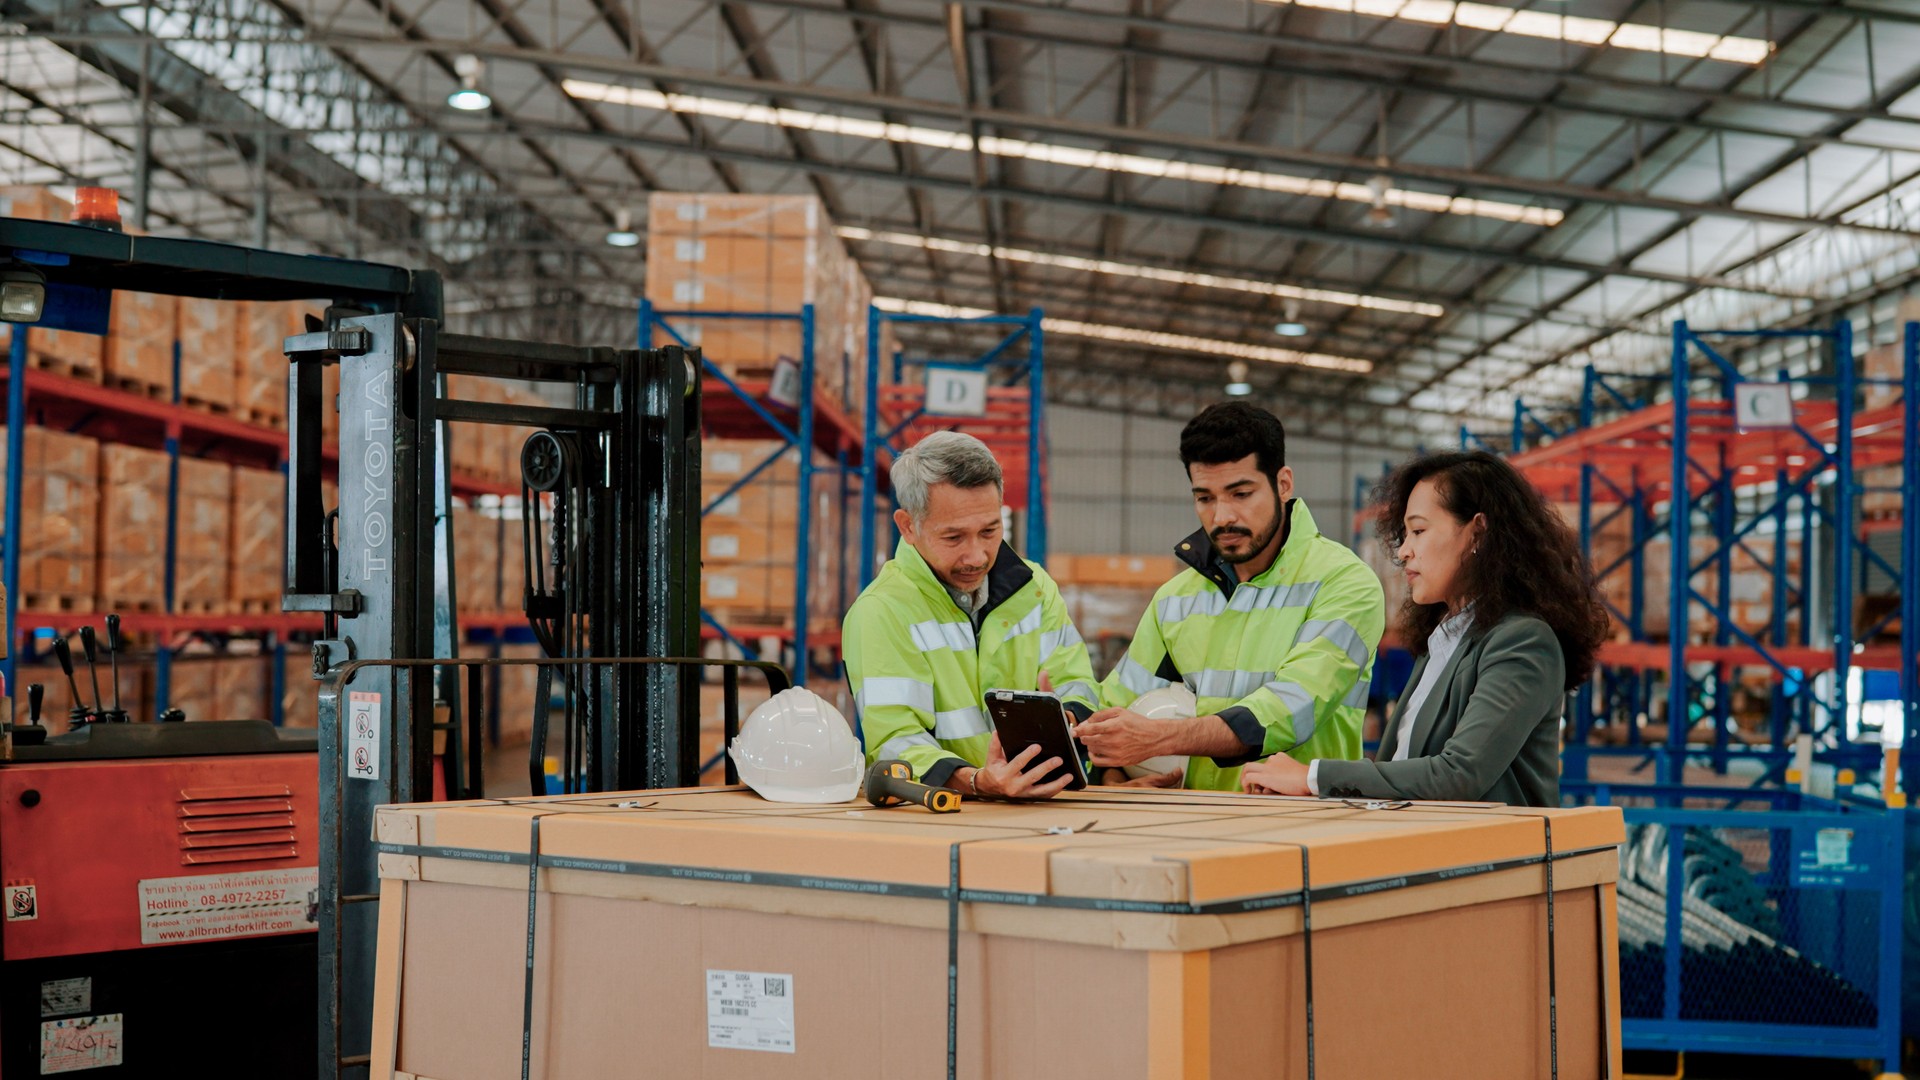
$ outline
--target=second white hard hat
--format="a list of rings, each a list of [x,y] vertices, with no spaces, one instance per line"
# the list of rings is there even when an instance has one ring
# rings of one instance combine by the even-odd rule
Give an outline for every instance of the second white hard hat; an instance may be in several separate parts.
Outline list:
[[[1190,719],[1196,715],[1197,700],[1193,692],[1183,684],[1177,683],[1147,692],[1136,699],[1130,707],[1131,711],[1149,719],[1161,720]],[[1186,768],[1188,758],[1177,754],[1152,758],[1124,768],[1131,779],[1168,773]]]

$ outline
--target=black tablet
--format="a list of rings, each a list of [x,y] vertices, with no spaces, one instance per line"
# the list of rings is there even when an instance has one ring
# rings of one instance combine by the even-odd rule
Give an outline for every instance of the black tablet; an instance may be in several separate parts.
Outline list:
[[[993,689],[984,693],[985,705],[1006,756],[1010,761],[1032,744],[1041,746],[1035,761],[1043,761],[1049,757],[1058,757],[1073,777],[1066,790],[1082,790],[1089,784],[1077,743],[1072,736],[1070,723],[1059,698],[1047,693]],[[1051,780],[1058,776],[1056,771],[1044,779]]]

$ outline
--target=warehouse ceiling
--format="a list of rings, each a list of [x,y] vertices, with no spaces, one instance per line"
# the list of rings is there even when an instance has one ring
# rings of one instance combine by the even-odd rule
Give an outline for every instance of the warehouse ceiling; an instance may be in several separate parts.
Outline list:
[[[156,4],[0,0],[0,183],[101,183],[148,196],[149,229],[441,269],[449,281],[450,321],[463,330],[602,342],[631,339],[646,247],[612,248],[605,239],[626,217],[643,229],[649,190],[818,193],[883,298],[933,311],[1047,312],[1049,391],[1054,400],[1177,416],[1218,395],[1238,352],[1257,400],[1276,406],[1294,429],[1384,446],[1438,445],[1510,422],[1514,399],[1561,400],[1577,390],[1583,369],[1660,371],[1673,319],[1723,326],[1793,326],[1845,315],[1877,325],[1920,268],[1912,230],[1920,177],[1920,3],[1597,1],[1506,4],[1405,0],[776,0],[169,0]],[[908,341],[921,354],[959,356],[985,345],[966,330],[935,324]],[[464,84],[491,98],[482,112],[449,107]]]

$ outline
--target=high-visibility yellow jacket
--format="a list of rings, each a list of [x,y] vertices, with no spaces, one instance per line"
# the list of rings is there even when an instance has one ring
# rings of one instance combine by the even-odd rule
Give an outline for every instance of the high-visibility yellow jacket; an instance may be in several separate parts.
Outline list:
[[[1161,587],[1141,619],[1128,652],[1101,685],[1104,707],[1125,707],[1145,692],[1182,681],[1196,694],[1200,716],[1219,714],[1246,747],[1246,754],[1231,758],[1190,757],[1184,784],[1188,789],[1236,789],[1241,764],[1284,752],[1304,762],[1316,758],[1358,759],[1372,667],[1384,624],[1384,594],[1376,573],[1347,548],[1320,533],[1304,501],[1288,501],[1289,526],[1284,543],[1271,567],[1246,582],[1218,563],[1204,529],[1181,541],[1175,554],[1190,566]]]
[[[843,623],[843,651],[868,764],[884,759],[905,759],[922,782],[941,787],[958,767],[985,765],[991,732],[982,697],[989,689],[1036,690],[1043,669],[1069,712],[1082,720],[1096,708],[1098,690],[1084,643],[1071,622],[1056,584],[1039,565],[1026,562],[1004,543],[988,576],[988,598],[976,622],[963,612],[918,552],[905,541],[851,607]]]

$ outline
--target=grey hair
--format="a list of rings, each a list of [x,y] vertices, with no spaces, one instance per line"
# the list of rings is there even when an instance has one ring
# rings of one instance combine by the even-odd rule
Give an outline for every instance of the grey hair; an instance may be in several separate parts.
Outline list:
[[[929,507],[931,486],[946,482],[960,489],[975,489],[991,484],[1004,492],[1003,471],[989,448],[979,438],[959,432],[943,431],[927,436],[897,457],[889,471],[895,499],[916,523],[924,519]]]

